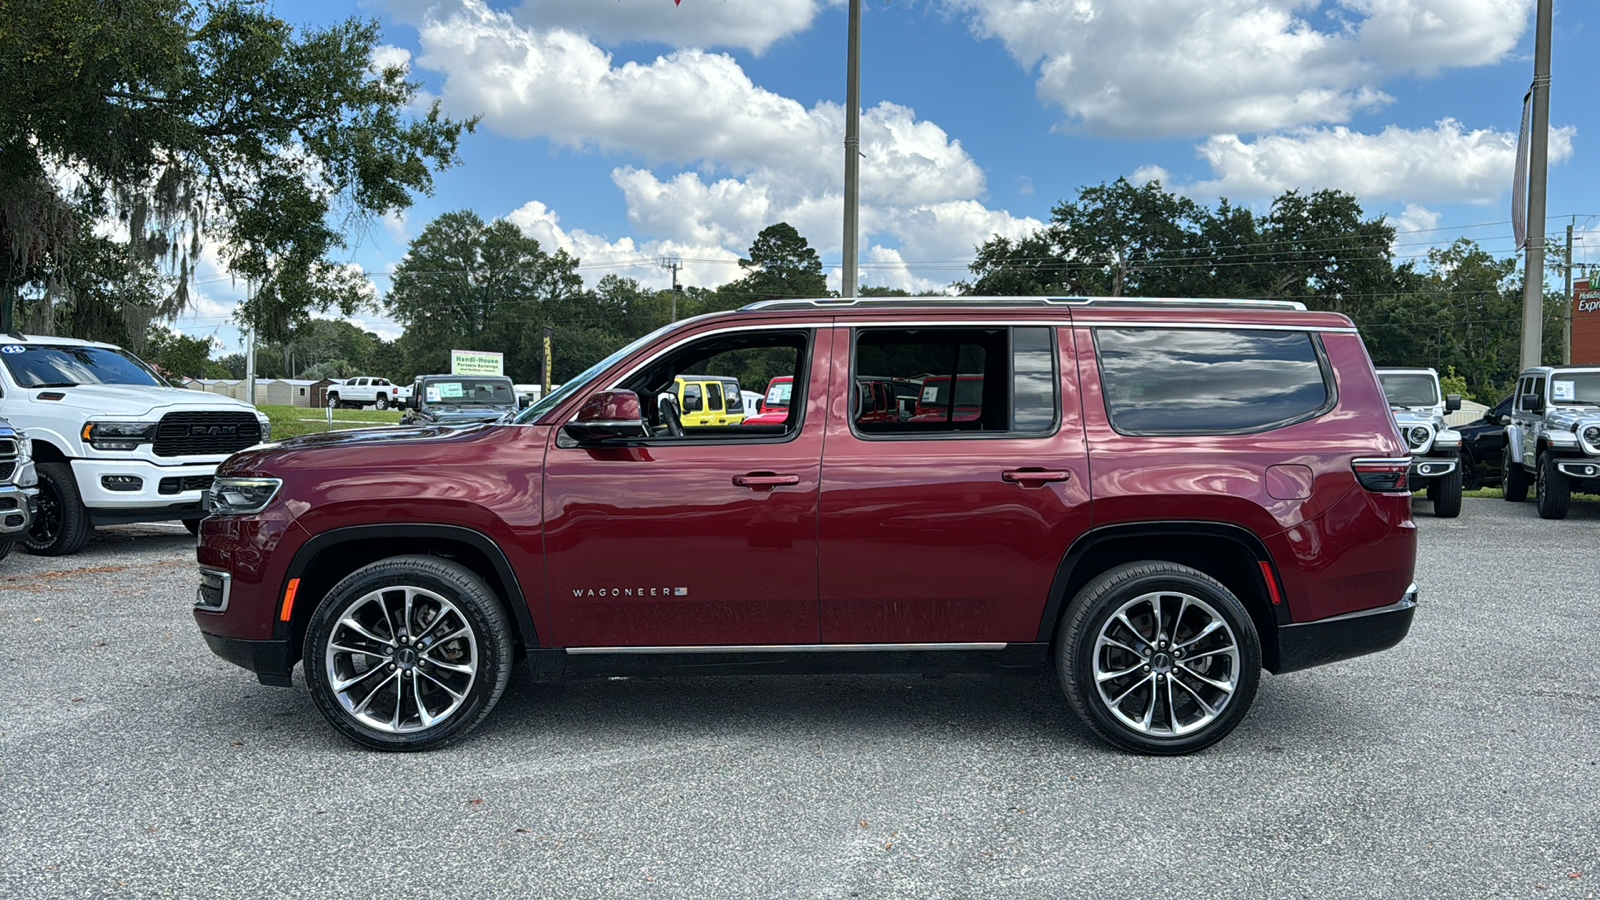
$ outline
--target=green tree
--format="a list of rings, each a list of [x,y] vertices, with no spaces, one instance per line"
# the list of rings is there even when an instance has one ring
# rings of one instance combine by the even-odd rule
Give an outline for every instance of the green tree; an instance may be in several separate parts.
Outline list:
[[[512,223],[502,220],[487,223],[468,209],[440,215],[411,243],[406,256],[397,267],[385,305],[392,316],[407,328],[402,343],[407,366],[416,374],[448,371],[450,348],[505,353],[507,374],[520,383],[538,379],[542,356],[542,328],[545,323],[591,327],[597,315],[580,299],[584,293],[576,259],[561,251],[548,255],[536,240],[525,236]]]
[[[828,296],[825,276],[820,258],[804,237],[788,223],[780,222],[764,228],[751,245],[748,258],[739,259],[739,266],[748,272],[744,277],[717,288],[718,302],[724,308],[733,308],[764,300],[787,298],[819,298]]]
[[[160,325],[151,325],[147,334],[145,346],[140,356],[146,362],[156,367],[170,380],[175,382],[184,377],[196,378],[217,377],[221,366],[211,360],[210,355],[218,345],[215,338],[208,336],[201,338],[187,336]]]
[[[283,338],[316,307],[349,311],[368,299],[364,280],[330,259],[351,222],[404,209],[414,193],[431,191],[433,169],[455,164],[460,131],[473,125],[442,117],[436,104],[415,119],[408,114],[420,88],[399,67],[375,68],[371,62],[379,37],[378,23],[350,20],[325,29],[294,30],[263,0],[13,0],[0,18],[0,318],[9,328],[13,303],[20,295],[43,303],[47,284],[65,285],[67,299],[78,300],[74,266],[92,224],[114,219],[127,231],[126,253],[146,262],[161,261],[172,280],[154,314],[171,316],[187,302],[187,282],[205,239],[217,241],[231,270],[257,287],[239,317],[268,338]]]

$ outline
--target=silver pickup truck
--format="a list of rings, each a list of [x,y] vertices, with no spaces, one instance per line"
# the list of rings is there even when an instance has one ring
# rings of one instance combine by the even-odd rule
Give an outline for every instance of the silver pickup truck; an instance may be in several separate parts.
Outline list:
[[[1505,499],[1516,503],[1525,500],[1531,486],[1535,489],[1539,515],[1547,519],[1565,518],[1573,490],[1600,494],[1600,366],[1546,366],[1528,368],[1519,375],[1506,432],[1503,485]]]
[[[33,509],[37,501],[36,473],[25,436],[0,417],[0,560],[7,555],[15,542],[25,536],[31,524]]]
[[[1423,484],[1437,517],[1453,518],[1460,515],[1463,477],[1459,457],[1462,436],[1446,424],[1446,414],[1460,409],[1461,399],[1459,395],[1442,396],[1437,371],[1431,368],[1378,368],[1377,372],[1397,425],[1410,450],[1412,462],[1409,478],[1413,488]]]

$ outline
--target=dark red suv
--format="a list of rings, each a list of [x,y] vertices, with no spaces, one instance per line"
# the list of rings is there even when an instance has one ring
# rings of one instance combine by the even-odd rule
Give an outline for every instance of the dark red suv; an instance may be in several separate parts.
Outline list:
[[[327,433],[249,449],[221,467],[200,532],[201,585],[194,616],[214,652],[285,687],[300,660],[318,708],[345,735],[376,749],[424,749],[462,737],[491,711],[519,659],[538,676],[804,672],[1031,672],[1053,664],[1071,706],[1096,733],[1122,748],[1157,754],[1189,753],[1223,738],[1249,710],[1262,668],[1278,674],[1388,648],[1404,638],[1413,617],[1415,537],[1406,484],[1410,462],[1363,344],[1348,319],[1287,303],[1073,299],[778,301],[676,323],[616,352],[505,424]],[[685,428],[669,390],[681,373],[738,377],[742,384],[792,374],[793,410],[782,423]],[[915,415],[869,415],[852,388],[867,383],[964,387],[959,402],[920,402]]]

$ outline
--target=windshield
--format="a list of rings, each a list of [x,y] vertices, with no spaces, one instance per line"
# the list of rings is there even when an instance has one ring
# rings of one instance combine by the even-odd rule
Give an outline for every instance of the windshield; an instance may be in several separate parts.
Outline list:
[[[482,406],[509,406],[517,403],[510,381],[496,379],[460,378],[459,379],[431,380],[424,385],[425,403],[429,405]]]
[[[764,403],[769,407],[786,407],[790,404],[793,386],[792,380],[787,380],[780,382],[775,381],[770,386]]]
[[[163,380],[141,362],[124,351],[111,348],[12,344],[0,348],[0,358],[15,381],[22,388],[68,387],[86,384],[121,384],[145,386],[167,386]]]
[[[1433,376],[1425,373],[1378,373],[1385,394],[1391,406],[1406,407],[1433,406],[1440,402],[1437,382]]]
[[[640,347],[670,330],[691,320],[683,320],[666,325],[636,340],[606,357],[572,378],[515,417],[514,424],[531,424],[544,414],[587,386],[605,370]]]
[[[1600,371],[1594,372],[1555,372],[1551,378],[1551,400],[1555,405],[1600,406]]]

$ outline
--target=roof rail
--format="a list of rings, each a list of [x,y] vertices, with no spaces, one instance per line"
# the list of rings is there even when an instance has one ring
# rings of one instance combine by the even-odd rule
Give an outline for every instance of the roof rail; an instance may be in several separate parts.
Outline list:
[[[1220,308],[1278,309],[1304,311],[1306,306],[1299,301],[1256,299],[1194,298],[1070,297],[992,297],[934,296],[935,297],[779,299],[755,302],[741,307],[739,311],[758,311],[840,308],[880,309],[909,306],[1033,308],[1062,306],[1070,307],[1155,308],[1165,306]]]

